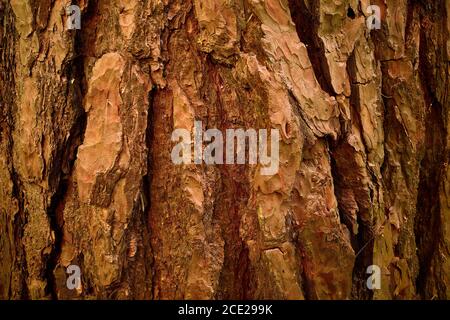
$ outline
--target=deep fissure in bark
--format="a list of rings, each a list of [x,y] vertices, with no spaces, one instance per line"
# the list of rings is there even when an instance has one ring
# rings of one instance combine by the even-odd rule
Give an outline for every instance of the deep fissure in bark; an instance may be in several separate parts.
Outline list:
[[[437,14],[426,8],[422,10],[421,19],[422,27],[420,33],[419,68],[422,87],[425,95],[426,110],[425,129],[425,143],[426,147],[423,158],[420,165],[420,171],[419,194],[417,201],[417,214],[415,218],[415,237],[417,246],[419,262],[419,272],[416,282],[417,289],[422,298],[427,299],[433,298],[432,294],[429,290],[427,283],[434,275],[431,269],[431,263],[435,254],[439,254],[437,250],[442,234],[442,227],[443,222],[440,217],[440,189],[442,181],[441,178],[443,169],[442,165],[446,159],[444,136],[446,136],[446,132],[442,117],[444,111],[442,106],[437,99],[434,90],[436,81],[432,73],[433,67],[429,61],[429,52],[433,49],[428,46],[430,40],[423,25],[424,21],[427,17],[432,17]],[[445,295],[444,290],[438,290],[439,298],[443,298]],[[433,10],[445,10],[438,5],[435,5]]]
[[[82,8],[82,31],[65,31],[66,16],[61,2],[0,1],[0,229],[0,257],[4,263],[0,270],[0,298],[61,298],[159,299],[163,298],[256,299],[290,297],[312,299],[375,299],[448,298],[448,240],[443,226],[447,224],[448,155],[448,8],[443,1],[424,0],[376,1],[382,8],[382,30],[367,31],[363,16],[367,11],[349,0],[328,3],[308,0],[265,1],[173,0],[164,3],[148,1],[101,1],[77,2]],[[282,128],[280,174],[267,179],[254,174],[252,166],[175,166],[170,162],[171,132],[177,128],[189,128],[194,120],[201,120],[207,129],[252,128]],[[83,287],[80,292],[65,290],[65,263],[81,266]],[[382,290],[367,290],[367,266],[378,263],[382,269]],[[111,130],[98,144],[95,130],[85,132],[91,120]],[[97,163],[114,159],[114,172],[103,174]],[[78,155],[93,143],[106,156]],[[128,144],[108,159],[106,154],[117,146],[113,136]],[[145,100],[151,83],[147,110],[134,107]],[[91,190],[93,182],[96,191],[81,200],[82,192]],[[27,93],[37,95],[28,100]],[[120,116],[110,115],[117,109]]]
[[[317,15],[320,9],[320,4],[316,1],[310,1],[309,6],[309,10],[306,5],[305,0],[289,0],[289,5],[292,19],[295,24],[300,41],[306,45],[309,57],[317,79],[322,89],[330,95],[332,96],[336,94],[331,84],[331,76],[325,57],[325,49],[323,43],[318,34],[318,30],[319,24]]]

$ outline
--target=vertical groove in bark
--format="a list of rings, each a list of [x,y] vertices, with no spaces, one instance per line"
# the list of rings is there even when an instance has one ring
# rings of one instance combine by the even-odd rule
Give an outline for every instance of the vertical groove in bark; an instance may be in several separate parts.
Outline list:
[[[56,191],[52,197],[48,211],[48,215],[50,220],[50,226],[54,234],[54,242],[52,251],[48,259],[46,272],[47,282],[47,291],[53,299],[58,299],[56,278],[54,273],[60,258],[62,248],[64,219],[63,214],[64,204],[64,200],[73,171],[74,164],[79,146],[82,144],[86,127],[86,115],[82,106],[82,99],[85,94],[85,90],[83,90],[83,84],[86,80],[82,66],[84,65],[83,52],[77,52],[81,46],[83,36],[78,33],[73,34],[74,47],[74,51],[72,60],[68,62],[65,75],[68,79],[74,79],[73,86],[68,89],[65,94],[71,101],[67,104],[74,109],[75,114],[73,124],[69,132],[68,138],[65,145],[61,147],[61,150],[57,150],[56,160],[57,164],[52,173],[49,174],[51,181],[58,181],[58,185]]]
[[[77,1],[82,13],[82,30],[66,30],[66,1],[0,0],[0,261],[0,298],[13,299],[268,299],[448,299],[450,295],[450,156],[449,111],[450,2],[426,0],[213,0],[97,0]],[[273,176],[261,176],[259,165],[174,165],[169,157],[174,144],[170,136],[175,129],[193,130],[194,121],[201,121],[204,129],[278,129],[280,133],[280,168]],[[66,285],[66,267],[77,264],[82,270],[82,287],[71,291]],[[367,30],[367,5],[381,6],[382,30]],[[368,265],[380,266],[382,289],[371,291],[366,287]]]
[[[417,286],[418,292],[423,298],[428,299],[436,298],[445,299],[446,295],[446,288],[435,276],[433,263],[434,257],[441,255],[439,248],[442,239],[445,223],[442,219],[441,212],[440,191],[445,173],[445,165],[448,161],[448,151],[445,144],[445,138],[447,134],[445,119],[446,110],[441,103],[448,104],[448,90],[446,96],[440,97],[437,89],[439,86],[438,81],[444,80],[448,85],[448,71],[445,79],[438,79],[434,63],[438,65],[445,64],[445,54],[441,48],[436,47],[435,38],[444,36],[436,33],[434,28],[438,28],[440,23],[439,18],[439,12],[445,12],[444,2],[431,7],[424,5],[420,6],[421,16],[419,65],[421,80],[427,111],[425,122],[426,129],[425,138],[426,149],[421,164],[419,193],[425,196],[418,196],[417,207],[417,216],[415,222],[415,230],[419,261],[419,274],[417,278]]]
[[[330,72],[326,63],[325,54],[325,49],[321,39],[319,38],[318,31],[320,22],[317,14],[320,12],[320,1],[298,0],[289,0],[289,5],[292,19],[295,24],[300,41],[306,45],[308,52],[308,56],[311,61],[316,77],[324,91],[331,95],[335,94],[331,84],[331,79]]]

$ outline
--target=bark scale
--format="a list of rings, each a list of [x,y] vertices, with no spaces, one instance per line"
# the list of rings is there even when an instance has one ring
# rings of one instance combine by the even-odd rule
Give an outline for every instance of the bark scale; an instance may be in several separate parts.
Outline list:
[[[0,298],[7,299],[267,299],[448,299],[450,295],[450,156],[449,106],[450,0],[225,0],[81,0],[76,3],[81,9],[81,30],[66,30],[68,0],[0,0]],[[275,176],[262,176],[257,165],[174,165],[170,159],[173,130],[182,128],[191,131],[197,119],[207,128],[280,129],[280,169]],[[68,290],[66,283],[68,265],[79,265],[83,284],[78,290]],[[371,265],[381,267],[381,290],[368,291],[366,268]],[[380,6],[382,29],[370,31],[366,26],[368,5]]]

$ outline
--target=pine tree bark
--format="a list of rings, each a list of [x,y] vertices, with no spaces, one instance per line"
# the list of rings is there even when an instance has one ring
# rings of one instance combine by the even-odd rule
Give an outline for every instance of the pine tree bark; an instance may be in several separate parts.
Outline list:
[[[75,3],[81,8],[81,30],[66,30],[68,0],[0,0],[0,299],[436,299],[450,299],[450,112],[449,108],[450,0],[81,0]],[[205,129],[253,128],[280,129],[280,168],[276,175],[264,177],[254,165],[176,165],[171,162],[172,132],[180,128],[192,130],[195,120],[201,121]],[[366,9],[370,4],[381,7],[381,30],[368,30]],[[366,269],[373,264],[381,268],[381,289],[368,290]],[[80,266],[82,285],[75,291],[66,287],[68,265]]]

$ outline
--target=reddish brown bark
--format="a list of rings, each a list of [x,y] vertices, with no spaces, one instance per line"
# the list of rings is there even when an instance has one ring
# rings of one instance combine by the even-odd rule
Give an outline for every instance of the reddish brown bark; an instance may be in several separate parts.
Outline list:
[[[447,299],[450,295],[450,228],[449,111],[450,1],[366,0],[153,0],[77,1],[81,11],[81,30],[67,30],[67,1],[0,0],[0,262],[0,299],[95,299]],[[175,165],[170,159],[174,129],[192,130],[195,120],[202,121],[205,129],[278,129],[281,135],[279,172],[271,177],[260,174],[260,165]],[[368,265],[381,267],[381,290],[369,290],[366,285]],[[369,30],[366,24],[369,4],[381,7],[381,30]],[[66,285],[68,265],[80,266],[82,287],[72,291]]]

